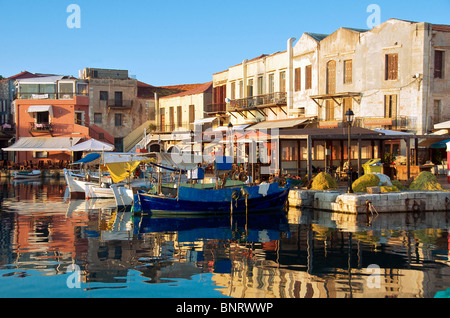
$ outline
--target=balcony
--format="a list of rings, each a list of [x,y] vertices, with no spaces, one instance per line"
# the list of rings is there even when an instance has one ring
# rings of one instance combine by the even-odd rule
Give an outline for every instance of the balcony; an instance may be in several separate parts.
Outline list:
[[[69,100],[74,99],[75,96],[88,96],[88,92],[80,93],[72,93],[61,92],[57,93],[18,93],[17,95],[17,99],[27,100],[28,99],[42,100],[43,99],[52,99]]]
[[[286,106],[287,102],[286,98],[287,94],[286,92],[278,92],[269,94],[254,96],[241,99],[236,99],[232,100],[227,106],[227,111],[242,111],[265,107],[282,106]]]
[[[182,122],[184,123],[171,123],[169,124],[161,123],[156,126],[156,128],[155,132],[160,133],[170,133],[176,131],[189,131],[193,129],[193,125],[191,123],[187,122]]]
[[[52,136],[53,132],[53,127],[51,123],[40,123],[30,122],[29,125],[29,133],[33,136],[34,136],[33,133],[50,133]]]
[[[133,100],[127,100],[113,99],[109,99],[108,102],[107,106],[109,109],[120,110],[127,110],[132,108],[133,104]]]
[[[205,112],[210,113],[216,114],[221,113],[225,113],[227,110],[227,104],[225,103],[221,103],[219,104],[210,104],[206,105]]]
[[[408,131],[416,129],[417,121],[417,117],[405,116],[398,116],[394,118],[370,117],[356,117],[355,121],[353,126],[369,129],[373,129],[378,128],[390,130],[401,131]]]

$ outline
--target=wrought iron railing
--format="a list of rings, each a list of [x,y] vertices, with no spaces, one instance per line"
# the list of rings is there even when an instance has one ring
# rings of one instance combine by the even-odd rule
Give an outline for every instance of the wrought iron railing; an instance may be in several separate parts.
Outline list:
[[[368,116],[366,117],[356,117],[353,126],[358,127],[370,129],[378,128],[391,130],[402,131],[415,130],[417,123],[417,118],[409,116],[399,116],[392,118],[374,117]]]
[[[276,92],[278,93],[273,93],[262,95],[255,96],[239,99],[235,99],[230,101],[227,105],[227,111],[231,111],[252,109],[260,106],[283,105],[287,104],[287,92]]]
[[[53,127],[51,123],[39,123],[31,122],[29,126],[31,131],[53,131]]]
[[[108,100],[108,107],[117,108],[122,108],[127,109],[132,107],[133,105],[133,100],[121,100],[112,99]]]
[[[215,113],[226,112],[227,110],[227,104],[225,103],[221,103],[217,104],[210,104],[206,105],[205,110],[208,113]]]

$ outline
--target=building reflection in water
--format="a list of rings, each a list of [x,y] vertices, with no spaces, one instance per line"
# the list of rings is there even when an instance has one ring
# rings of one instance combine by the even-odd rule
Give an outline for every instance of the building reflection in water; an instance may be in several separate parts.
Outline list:
[[[367,217],[350,215],[291,209],[287,216],[277,213],[246,216],[194,218],[168,218],[142,217],[108,208],[108,202],[64,201],[65,182],[12,185],[8,183],[1,184],[2,210],[0,214],[0,269],[9,269],[11,275],[26,276],[29,269],[39,270],[45,275],[65,274],[68,266],[73,263],[82,269],[83,289],[108,288],[132,288],[131,272],[138,272],[144,283],[157,284],[174,282],[180,279],[191,279],[197,274],[212,273],[212,281],[223,295],[239,298],[272,298],[429,297],[449,287],[449,213],[390,214]],[[378,266],[380,276],[374,276],[368,269],[372,265]],[[380,284],[374,287],[374,281]]]

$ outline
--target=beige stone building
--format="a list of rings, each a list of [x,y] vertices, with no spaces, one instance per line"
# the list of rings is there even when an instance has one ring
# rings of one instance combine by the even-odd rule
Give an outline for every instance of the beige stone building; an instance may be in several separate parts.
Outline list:
[[[145,126],[149,125],[150,116],[154,107],[154,98],[150,97],[138,98],[138,81],[128,76],[128,70],[117,70],[86,68],[80,74],[80,78],[85,79],[89,81],[89,108],[92,130],[96,132],[94,138],[107,141],[114,144],[117,151],[129,151],[140,139]]]
[[[152,151],[170,151],[172,147],[181,141],[189,138],[191,131],[204,130],[208,128],[215,128],[221,124],[220,118],[213,116],[209,117],[206,111],[207,106],[212,104],[212,82],[206,82],[208,83],[179,85],[160,87],[163,91],[165,96],[157,97],[155,113],[156,119],[154,128],[150,131],[144,146]],[[174,92],[171,94],[166,92]]]
[[[287,51],[267,55],[265,54],[250,60],[245,60],[240,64],[231,67],[227,70],[217,73],[213,75],[214,94],[214,107],[210,110],[222,113],[227,112],[229,116],[229,121],[234,125],[259,122],[269,120],[287,119],[287,63]]]
[[[213,74],[214,106],[227,114],[233,123],[269,121],[290,118],[315,117],[318,127],[340,126],[345,112],[350,108],[355,112],[357,127],[380,128],[407,131],[419,134],[428,134],[433,128],[433,124],[450,119],[450,85],[448,55],[450,44],[450,26],[390,19],[371,30],[341,28],[329,35],[310,33],[305,33],[297,40],[293,37],[287,41],[287,51],[264,55],[231,67],[225,71]],[[261,110],[269,104],[271,111]],[[271,99],[261,98],[268,95]]]

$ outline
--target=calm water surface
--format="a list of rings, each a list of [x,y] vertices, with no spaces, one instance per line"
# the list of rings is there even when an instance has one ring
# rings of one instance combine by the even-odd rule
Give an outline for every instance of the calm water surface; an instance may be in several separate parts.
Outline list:
[[[288,214],[270,213],[248,216],[197,218],[157,218],[146,216],[141,217],[112,209],[112,200],[83,201],[69,201],[65,198],[66,188],[64,180],[49,180],[15,183],[3,179],[0,183],[0,297],[69,297],[92,298],[98,297],[231,298],[419,298],[448,297],[450,293],[450,272],[449,235],[450,213],[391,214],[367,217],[291,209]]]

